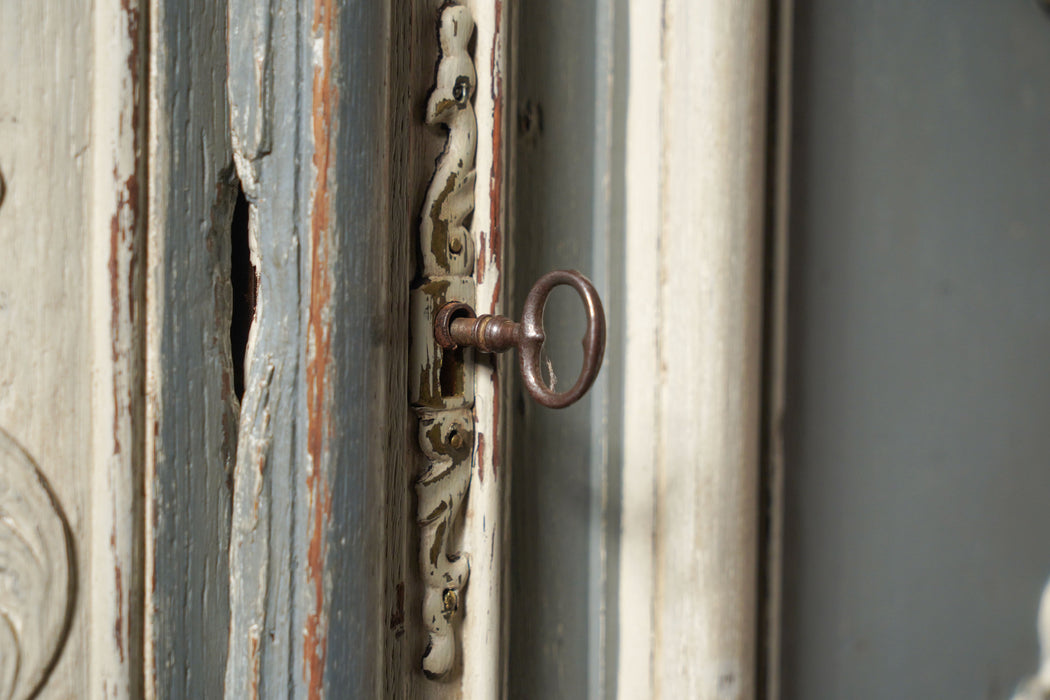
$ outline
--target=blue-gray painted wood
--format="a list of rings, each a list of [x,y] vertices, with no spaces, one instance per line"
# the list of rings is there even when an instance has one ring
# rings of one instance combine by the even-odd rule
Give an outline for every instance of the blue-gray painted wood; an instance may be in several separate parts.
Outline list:
[[[1006,698],[1036,664],[1035,618],[1042,586],[1050,570],[1050,475],[1046,438],[1050,417],[1050,107],[1050,16],[1034,2],[883,3],[797,0],[788,350],[783,689],[784,698]]]
[[[513,389],[512,441],[509,691],[513,698],[598,698],[615,696],[617,633],[618,512],[621,456],[617,427],[622,420],[622,335],[625,67],[617,57],[626,55],[626,2],[594,0],[580,3],[534,2],[517,12],[516,103],[517,114],[514,155],[513,222],[508,239],[514,275],[513,314],[536,278],[551,269],[576,268],[588,275],[599,289],[606,307],[609,333],[605,364],[592,391],[575,406],[557,411],[534,404],[518,385]],[[548,350],[561,385],[573,382],[582,362],[579,340],[585,324],[580,304],[571,292],[553,294],[545,313]]]
[[[305,0],[230,0],[230,97],[238,171],[252,206],[252,233],[260,274],[260,295],[249,356],[236,474],[230,580],[233,629],[225,696],[408,697],[420,679],[421,644],[412,483],[415,472],[407,406],[408,294],[413,270],[414,231],[429,167],[441,145],[426,146],[421,107],[437,53],[433,23],[439,3],[417,1],[316,3]]]
[[[302,696],[306,677],[304,665],[304,630],[296,625],[297,607],[308,604],[304,569],[307,537],[301,501],[306,498],[306,467],[299,442],[306,427],[302,420],[303,324],[301,309],[305,287],[302,270],[309,228],[308,200],[309,134],[310,81],[308,64],[302,65],[302,42],[310,20],[296,1],[236,0],[229,3],[229,95],[237,170],[250,208],[249,237],[258,278],[257,305],[245,361],[245,388],[238,429],[238,449],[233,477],[233,522],[230,547],[230,652],[225,677],[226,697]],[[266,143],[263,134],[274,133],[273,143]]]
[[[226,20],[224,2],[158,0],[150,5],[156,29],[151,50],[151,91],[157,103],[152,122],[150,243],[153,327],[148,329],[151,346],[149,373],[153,423],[152,487],[154,516],[147,531],[155,554],[146,581],[151,607],[153,656],[147,660],[146,680],[158,697],[221,697],[228,631],[227,566],[231,496],[229,480],[236,443],[236,406],[230,360],[229,331],[232,297],[229,279],[230,253],[229,230],[236,194],[229,140],[224,76]]]

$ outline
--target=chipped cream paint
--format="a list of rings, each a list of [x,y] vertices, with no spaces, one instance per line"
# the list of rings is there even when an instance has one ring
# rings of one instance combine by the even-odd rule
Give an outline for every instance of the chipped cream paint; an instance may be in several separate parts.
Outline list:
[[[506,399],[499,373],[514,372],[514,357],[507,355],[484,357],[475,363],[474,402],[475,430],[479,449],[475,457],[476,480],[472,484],[464,520],[464,548],[473,554],[468,609],[461,628],[465,665],[459,691],[464,698],[505,698],[505,658],[507,651],[507,628],[504,617],[507,525],[506,491],[507,475],[502,463],[504,420],[501,409]],[[509,101],[505,79],[508,47],[510,4],[501,0],[469,0],[477,28],[475,53],[479,87],[475,101],[479,138],[476,171],[487,175],[477,178],[472,229],[476,244],[478,273],[475,308],[494,314],[504,313],[504,232],[506,224],[505,137]]]
[[[54,660],[64,644],[72,619],[72,607],[75,597],[75,564],[72,540],[64,514],[46,479],[31,458],[7,433],[0,429],[0,698],[18,700],[30,697],[46,682]]]
[[[0,81],[0,164],[6,190],[0,210],[0,242],[9,262],[0,268],[0,422],[34,456],[40,473],[50,483],[67,516],[76,567],[68,568],[62,533],[52,557],[54,584],[75,570],[76,591],[67,641],[52,665],[34,650],[25,650],[16,697],[26,696],[25,682],[47,670],[40,697],[127,697],[141,692],[141,584],[142,372],[143,240],[141,186],[143,29],[137,0],[46,0],[30,3],[0,3],[0,62],[17,80]],[[52,635],[50,621],[33,631],[23,618],[23,639]],[[39,611],[41,619],[66,616],[67,607],[50,592],[55,610]],[[26,480],[10,464],[3,469],[8,483]],[[38,504],[33,509],[46,520],[48,507]],[[37,534],[55,533],[53,525],[42,525]],[[0,651],[7,664],[14,656]]]
[[[141,14],[149,23],[147,98],[149,128],[145,146],[147,211],[146,300],[145,537],[145,588],[144,675],[144,697],[221,697],[227,651],[232,462],[237,445],[238,400],[233,390],[230,327],[234,300],[229,275],[231,249],[230,224],[237,192],[233,170],[225,71],[214,68],[226,65],[226,0],[150,0]]]
[[[421,666],[430,679],[445,679],[454,668],[458,643],[455,630],[470,571],[469,555],[457,550],[456,541],[460,526],[459,518],[471,481],[474,427],[472,408],[474,392],[470,353],[441,351],[434,340],[433,320],[440,305],[453,301],[474,305],[474,243],[464,222],[474,211],[475,161],[478,129],[473,104],[477,75],[468,49],[475,27],[469,10],[461,5],[448,5],[442,10],[439,22],[440,58],[434,87],[427,102],[426,123],[448,128],[447,142],[427,191],[418,232],[423,282],[411,291],[412,345],[410,369],[412,404],[419,419],[419,445],[428,462],[416,484],[420,545],[419,564],[424,586],[422,620],[428,634]]]
[[[96,3],[94,22],[93,148],[92,255],[92,291],[94,383],[92,410],[92,477],[90,565],[84,573],[94,581],[110,580],[108,587],[96,590],[90,605],[90,673],[108,697],[128,697],[142,693],[142,586],[141,495],[144,464],[144,325],[145,204],[140,183],[145,135],[145,114],[143,89],[145,32],[139,0]]]
[[[465,613],[460,629],[463,650],[462,671],[455,688],[456,698],[505,698],[507,631],[504,617],[507,525],[506,486],[509,482],[502,462],[503,448],[505,389],[499,373],[515,372],[513,356],[506,354],[499,356],[476,356],[474,367],[475,470],[464,515],[462,548],[472,555],[470,580]],[[503,314],[505,290],[504,232],[506,225],[506,146],[504,138],[509,99],[505,81],[511,4],[500,0],[466,0],[476,24],[475,59],[478,85],[474,103],[479,138],[476,157],[475,210],[471,226],[475,247],[476,310]]]

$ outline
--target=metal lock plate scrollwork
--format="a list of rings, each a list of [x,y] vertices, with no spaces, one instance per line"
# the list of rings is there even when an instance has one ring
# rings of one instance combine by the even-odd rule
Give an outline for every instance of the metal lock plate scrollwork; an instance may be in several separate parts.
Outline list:
[[[418,439],[427,464],[416,484],[420,538],[420,563],[424,586],[423,621],[429,635],[423,658],[423,670],[430,678],[444,678],[454,666],[457,645],[455,626],[464,588],[470,575],[468,555],[454,551],[453,540],[472,474],[474,385],[472,370],[462,350],[444,352],[435,341],[429,322],[417,323],[418,319],[433,319],[439,308],[449,302],[475,303],[474,246],[465,222],[473,213],[477,124],[472,101],[476,84],[476,70],[468,48],[475,26],[469,10],[461,5],[446,5],[441,14],[439,26],[440,53],[435,86],[427,103],[426,122],[448,128],[447,142],[427,191],[419,229],[421,276],[410,295],[413,327],[411,354],[411,402],[419,420]]]
[[[411,292],[412,340],[411,402],[419,420],[419,443],[427,464],[416,484],[420,538],[420,564],[424,587],[423,620],[429,634],[422,668],[429,678],[444,678],[454,667],[457,647],[456,624],[470,572],[469,555],[454,550],[459,518],[470,488],[473,466],[475,433],[473,352],[502,352],[516,346],[524,387],[537,402],[550,408],[565,408],[580,399],[594,383],[603,359],[606,333],[604,311],[596,289],[582,274],[573,270],[558,270],[542,275],[527,295],[520,324],[502,316],[475,315],[474,244],[466,223],[474,210],[475,160],[477,144],[477,123],[473,103],[477,72],[468,49],[475,26],[467,7],[452,3],[443,8],[439,24],[440,56],[435,86],[428,100],[426,123],[448,127],[447,141],[429,185],[420,224],[421,276]],[[543,309],[552,290],[561,284],[574,288],[584,303],[588,325],[583,339],[584,361],[580,376],[567,391],[557,392],[542,379],[541,352],[544,344]]]

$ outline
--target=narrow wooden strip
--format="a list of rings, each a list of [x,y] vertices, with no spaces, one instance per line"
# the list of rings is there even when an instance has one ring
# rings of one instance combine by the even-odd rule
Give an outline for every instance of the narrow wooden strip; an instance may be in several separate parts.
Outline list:
[[[632,44],[642,60],[632,70],[628,120],[628,309],[626,394],[633,404],[625,413],[624,522],[621,574],[620,697],[752,697],[755,692],[760,401],[767,13],[766,3],[759,1],[722,6],[667,0],[658,18],[642,3],[632,4]],[[640,148],[656,145],[656,157]]]
[[[471,698],[494,698],[502,696],[505,670],[504,588],[508,535],[506,501],[507,469],[503,460],[507,372],[516,371],[513,358],[478,355],[475,371],[475,471],[464,521],[463,548],[472,554],[471,580],[467,590],[467,608],[462,627],[463,674],[454,697]],[[503,0],[475,0],[465,3],[471,9],[476,25],[475,65],[479,84],[475,100],[479,136],[476,157],[475,210],[472,225],[475,247],[476,308],[482,313],[499,314],[504,312],[505,278],[506,127],[508,116],[506,69],[507,64],[509,5]]]
[[[233,301],[230,280],[231,220],[237,192],[228,133],[224,64],[226,60],[225,1],[149,0],[149,215],[147,287],[146,535],[146,697],[220,697],[227,647],[228,603],[227,549],[230,536],[231,472],[237,441],[237,409],[230,345],[230,327]]]
[[[146,139],[145,102],[145,26],[139,1],[104,0],[95,4],[93,46],[91,221],[91,288],[93,367],[90,513],[91,521],[90,567],[82,574],[93,582],[89,600],[90,697],[133,697],[142,696],[143,590],[142,564],[144,449],[145,294],[146,208],[143,153]]]
[[[794,6],[793,0],[786,0],[770,7],[776,18],[770,38],[774,61],[770,78],[774,81],[775,101],[770,110],[771,154],[769,187],[772,227],[767,255],[772,271],[767,294],[766,328],[768,336],[765,342],[767,357],[763,437],[766,447],[763,468],[764,513],[760,514],[767,527],[764,531],[765,573],[761,595],[766,625],[758,631],[765,636],[758,642],[764,646],[765,685],[757,689],[768,700],[779,700],[781,693],[781,644],[783,572],[784,490],[785,465],[783,428],[786,405],[787,304],[790,191],[791,98],[792,82],[791,66]]]

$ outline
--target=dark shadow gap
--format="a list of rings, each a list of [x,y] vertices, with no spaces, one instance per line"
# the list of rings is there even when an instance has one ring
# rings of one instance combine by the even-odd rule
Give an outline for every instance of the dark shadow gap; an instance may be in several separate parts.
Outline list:
[[[255,315],[258,279],[256,270],[251,261],[249,239],[249,206],[242,187],[238,182],[238,192],[230,228],[231,244],[231,262],[230,277],[233,301],[230,328],[230,336],[234,381],[234,390],[239,401],[243,398],[244,391],[245,357],[250,329]]]

